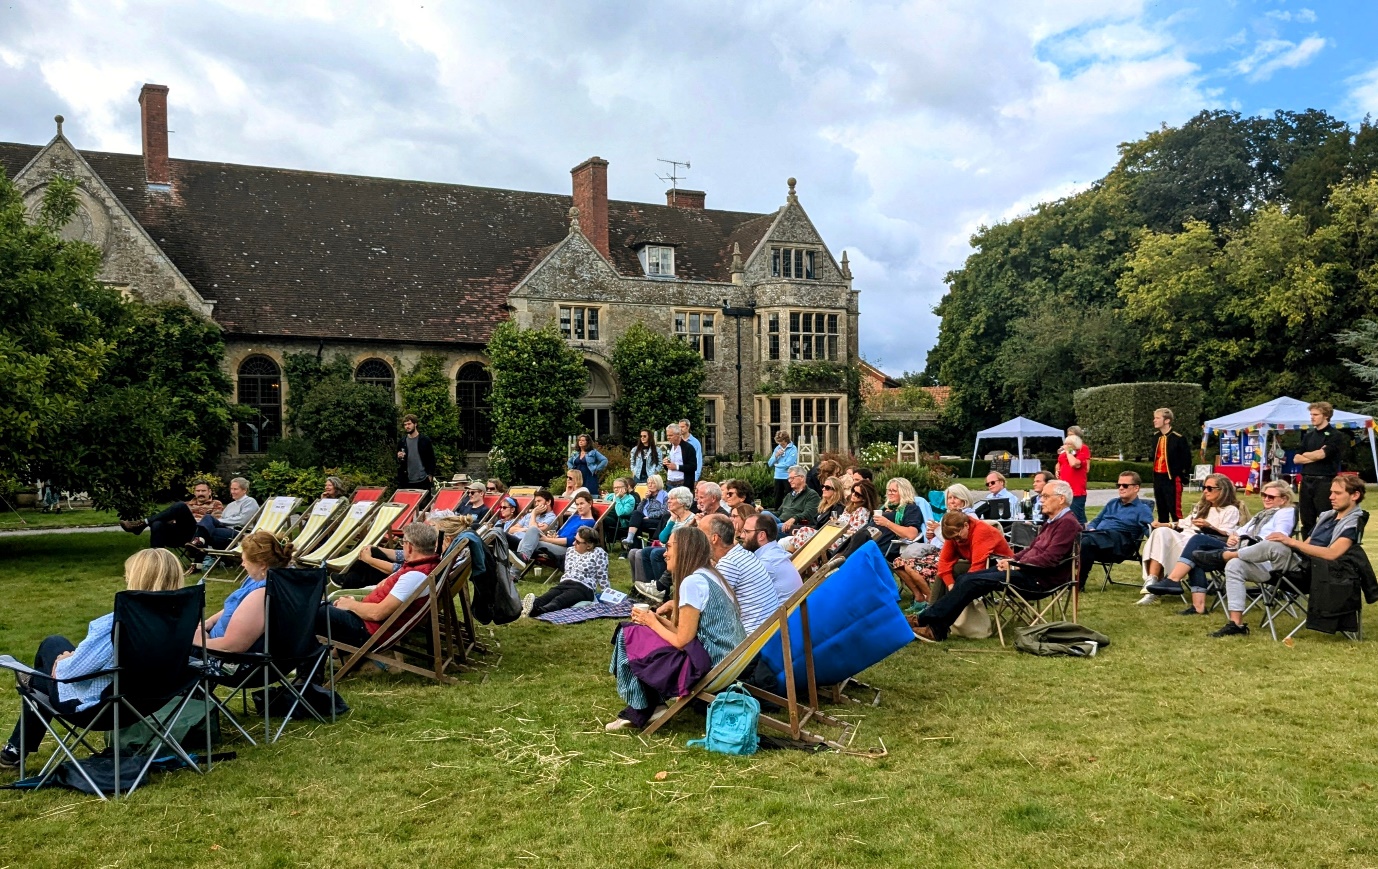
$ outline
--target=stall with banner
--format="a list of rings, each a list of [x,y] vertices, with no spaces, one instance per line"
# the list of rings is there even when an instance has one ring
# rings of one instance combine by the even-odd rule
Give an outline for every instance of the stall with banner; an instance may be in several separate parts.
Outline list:
[[[1266,403],[1204,422],[1201,448],[1204,452],[1212,435],[1219,439],[1220,455],[1214,469],[1249,491],[1255,491],[1262,482],[1265,464],[1271,466],[1275,473],[1288,467],[1277,446],[1277,439],[1282,433],[1312,428],[1307,403],[1293,398],[1282,396]],[[1335,410],[1330,423],[1338,430],[1365,431],[1372,456],[1378,468],[1378,450],[1375,446],[1374,421],[1371,416]]]

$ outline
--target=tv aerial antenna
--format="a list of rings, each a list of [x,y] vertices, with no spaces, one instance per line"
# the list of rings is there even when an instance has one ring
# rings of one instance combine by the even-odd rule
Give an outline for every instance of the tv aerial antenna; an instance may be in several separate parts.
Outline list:
[[[671,167],[667,174],[663,175],[657,174],[656,177],[663,182],[671,184],[672,191],[677,190],[677,182],[684,179],[684,175],[679,174],[681,166],[686,170],[690,169],[691,165],[689,161],[678,161],[661,158],[657,158],[658,162],[668,163]]]

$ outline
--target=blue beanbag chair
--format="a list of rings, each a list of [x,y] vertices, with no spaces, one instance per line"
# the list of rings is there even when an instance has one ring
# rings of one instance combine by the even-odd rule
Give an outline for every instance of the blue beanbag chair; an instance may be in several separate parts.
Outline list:
[[[836,684],[865,670],[913,641],[913,631],[896,603],[894,578],[876,543],[870,541],[865,544],[811,594],[808,600],[816,679],[819,685]],[[797,610],[789,620],[794,676],[801,690],[807,685],[800,614]],[[761,653],[784,693],[783,657],[781,640],[778,635],[768,642]]]

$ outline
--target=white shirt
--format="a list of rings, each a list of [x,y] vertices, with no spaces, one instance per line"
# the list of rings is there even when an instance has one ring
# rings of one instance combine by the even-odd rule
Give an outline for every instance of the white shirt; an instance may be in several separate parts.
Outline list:
[[[686,479],[682,468],[683,460],[683,456],[681,448],[679,444],[670,446],[667,457],[671,463],[673,469],[668,470],[666,474],[667,482],[676,483],[682,483]]]
[[[404,603],[417,589],[425,584],[427,572],[412,570],[403,574],[393,586],[389,594]],[[426,597],[423,593],[422,598]]]
[[[782,603],[803,585],[799,572],[792,563],[790,555],[777,542],[773,541],[760,547],[754,554],[763,564],[771,575],[778,597]]]

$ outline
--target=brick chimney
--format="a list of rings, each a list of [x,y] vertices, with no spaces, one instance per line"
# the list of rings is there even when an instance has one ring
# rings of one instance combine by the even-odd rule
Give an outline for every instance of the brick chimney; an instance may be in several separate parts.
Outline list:
[[[573,191],[573,205],[579,209],[579,223],[584,236],[606,257],[610,257],[608,215],[607,176],[608,161],[596,156],[588,159],[571,170]]]
[[[672,189],[666,191],[667,206],[693,210],[705,210],[706,192],[683,189]]]
[[[145,84],[140,93],[142,140],[146,177],[146,182],[151,185],[170,185],[169,154],[167,120],[167,96],[169,88],[163,85]]]

